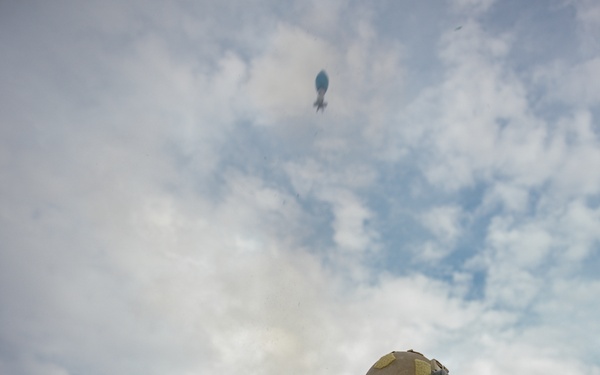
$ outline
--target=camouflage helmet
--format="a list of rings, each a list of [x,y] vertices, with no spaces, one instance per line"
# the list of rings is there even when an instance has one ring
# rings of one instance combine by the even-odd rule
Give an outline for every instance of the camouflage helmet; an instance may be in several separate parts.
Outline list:
[[[434,359],[430,360],[421,354],[411,349],[405,352],[394,351],[380,358],[369,370],[366,375],[448,375],[449,370],[438,361]]]

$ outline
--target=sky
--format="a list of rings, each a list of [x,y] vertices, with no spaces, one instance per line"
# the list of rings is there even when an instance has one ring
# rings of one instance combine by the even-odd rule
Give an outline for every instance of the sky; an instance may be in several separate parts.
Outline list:
[[[369,2],[341,0],[158,1],[154,0],[52,1],[0,1],[0,373],[17,375],[258,374],[365,374],[374,362],[389,351],[414,349],[443,363],[454,374],[600,374],[600,73],[600,3],[594,0],[381,0]],[[326,111],[315,114],[315,77],[324,68],[330,77]]]

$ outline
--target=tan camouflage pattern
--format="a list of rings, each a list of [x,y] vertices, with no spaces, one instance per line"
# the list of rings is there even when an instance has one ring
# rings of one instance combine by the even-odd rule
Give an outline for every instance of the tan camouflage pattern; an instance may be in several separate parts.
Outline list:
[[[399,351],[394,351],[381,357],[369,370],[366,375],[431,375],[433,371],[444,369],[448,372],[447,368],[438,361],[434,359],[428,359],[420,353],[410,350],[405,352]]]

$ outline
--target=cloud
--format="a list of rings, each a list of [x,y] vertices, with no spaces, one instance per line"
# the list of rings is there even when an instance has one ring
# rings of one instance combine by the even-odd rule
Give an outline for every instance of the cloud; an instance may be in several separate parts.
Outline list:
[[[597,107],[600,101],[600,97],[597,89],[596,80],[596,76],[592,72],[596,70],[600,62],[598,58],[592,58],[585,60],[579,61],[573,64],[556,63],[552,65],[539,67],[535,73],[534,77],[537,83],[548,93],[545,99],[549,106],[552,103],[566,103],[577,108]]]
[[[453,250],[456,240],[461,236],[463,216],[462,209],[458,206],[439,206],[431,209],[421,215],[420,222],[434,235],[434,240],[426,243],[423,249],[420,249],[418,257],[424,260],[434,262],[439,261],[450,254]]]
[[[454,9],[458,11],[461,11],[474,14],[474,15],[478,15],[486,11],[494,4],[494,0],[455,0],[451,2]]]
[[[438,43],[421,46],[437,58],[436,73],[425,78],[406,59],[415,49],[377,16],[386,9],[340,2],[276,4],[257,0],[248,6],[177,2],[170,5],[125,3],[24,7],[10,4],[0,25],[0,40],[9,53],[2,61],[0,115],[0,243],[0,372],[19,374],[120,374],[234,372],[280,373],[282,369],[310,373],[361,373],[385,352],[413,348],[438,359],[455,373],[583,371],[600,374],[596,347],[597,277],[600,213],[598,205],[600,149],[596,129],[594,90],[577,70],[592,72],[597,56],[585,56],[573,67],[560,60],[527,70],[540,73],[530,81],[510,64],[515,34],[492,34],[482,14],[494,11],[493,2],[457,1],[453,8],[470,16],[460,31],[431,36]],[[328,111],[314,116],[314,75],[325,67],[331,78]],[[415,34],[432,31],[407,10],[395,22],[416,25]],[[545,110],[555,102],[564,107],[551,116]],[[531,94],[543,87],[556,87],[555,93]]]
[[[597,32],[600,26],[600,8],[597,3],[589,0],[585,0],[583,1],[570,1],[567,3],[574,8],[578,24],[577,24],[579,35],[579,40],[578,40],[581,50],[584,55],[591,56],[595,56],[598,46],[598,42],[593,37],[589,37],[594,33]]]
[[[295,117],[307,112],[306,110],[314,94],[313,79],[317,72],[332,59],[330,48],[327,43],[317,40],[304,30],[280,25],[277,31],[273,34],[272,49],[269,54],[255,60],[252,67],[251,78],[248,84],[249,97],[265,115],[274,116],[271,120],[267,119],[260,121],[273,124],[279,122],[286,117]],[[293,45],[297,48],[289,49],[289,45]]]

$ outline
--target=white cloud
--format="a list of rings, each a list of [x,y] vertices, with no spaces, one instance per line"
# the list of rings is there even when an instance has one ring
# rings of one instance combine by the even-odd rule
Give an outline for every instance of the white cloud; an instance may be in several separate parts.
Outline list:
[[[365,224],[372,216],[368,209],[355,197],[351,193],[342,191],[337,191],[334,196],[324,198],[332,203],[334,216],[333,227],[335,232],[333,237],[335,242],[341,249],[348,250],[352,252],[363,252],[372,246],[373,237],[376,235],[365,228]]]
[[[422,223],[435,235],[443,242],[451,242],[457,238],[461,231],[460,227],[461,227],[460,223],[462,211],[459,206],[444,206],[440,207],[435,207],[422,215]]]
[[[496,204],[500,204],[503,209],[511,213],[515,213],[520,214],[524,213],[528,210],[530,202],[529,197],[529,193],[527,189],[514,184],[502,183],[501,182],[493,185],[486,193],[482,207],[487,210],[493,210]]]
[[[598,106],[600,103],[600,92],[598,89],[598,76],[596,73],[600,65],[600,58],[596,57],[578,61],[574,64],[556,63],[540,67],[535,72],[534,77],[537,83],[541,85],[547,96],[546,100],[551,104],[555,101],[564,102],[577,108],[585,108],[591,106]]]
[[[600,373],[595,339],[598,283],[595,277],[600,221],[597,205],[599,149],[593,109],[597,97],[579,72],[560,64],[538,77],[542,85],[557,85],[560,73],[573,78],[557,99],[570,108],[551,121],[538,116],[532,108],[529,86],[507,63],[513,40],[510,34],[492,36],[477,21],[466,21],[462,30],[440,38],[441,82],[411,89],[417,100],[403,107],[406,71],[404,38],[374,21],[383,8],[357,8],[345,3],[295,3],[290,18],[276,5],[256,0],[244,8],[227,4],[107,4],[65,8],[7,9],[16,21],[0,22],[0,40],[9,52],[3,62],[0,113],[0,241],[0,373],[119,374],[237,372],[361,373],[385,352],[413,348],[442,361],[455,373],[547,372],[552,370]],[[330,106],[322,116],[312,113],[314,75],[323,67],[331,74]],[[451,7],[474,17],[492,9],[492,2],[457,1]],[[397,209],[426,228],[434,238],[400,225],[388,211]],[[428,248],[426,269],[403,245],[409,236],[416,238],[408,247]],[[578,66],[593,71],[597,57],[589,57]],[[425,21],[414,33],[431,30]]]
[[[477,15],[486,11],[494,4],[494,0],[453,0],[451,3],[455,10],[461,11]]]
[[[499,257],[506,257],[511,260],[494,259],[494,262],[512,264],[516,267],[528,269],[531,267],[539,266],[551,249],[553,242],[552,236],[545,227],[540,228],[538,222],[528,223],[513,223],[509,220],[498,219],[493,221],[489,228],[488,239],[489,245],[496,249]]]
[[[575,1],[571,0],[566,3],[569,4],[574,8],[578,24],[578,30],[579,36],[578,41],[584,56],[592,56],[597,55],[598,45],[597,39],[593,37],[600,29],[600,7],[597,2],[590,0],[581,0]]]
[[[456,241],[462,233],[462,222],[464,219],[462,210],[459,206],[451,205],[434,207],[420,216],[420,222],[434,235],[435,241],[428,241],[423,247],[419,248],[417,257],[423,260],[433,262],[438,262],[451,253],[454,249]]]
[[[281,24],[273,33],[267,53],[253,61],[250,79],[248,85],[248,95],[263,116],[259,120],[259,124],[272,125],[279,123],[286,118],[293,118],[307,113],[315,96],[314,78],[321,69],[333,64],[336,58],[333,47],[327,43],[317,39],[302,29]]]

